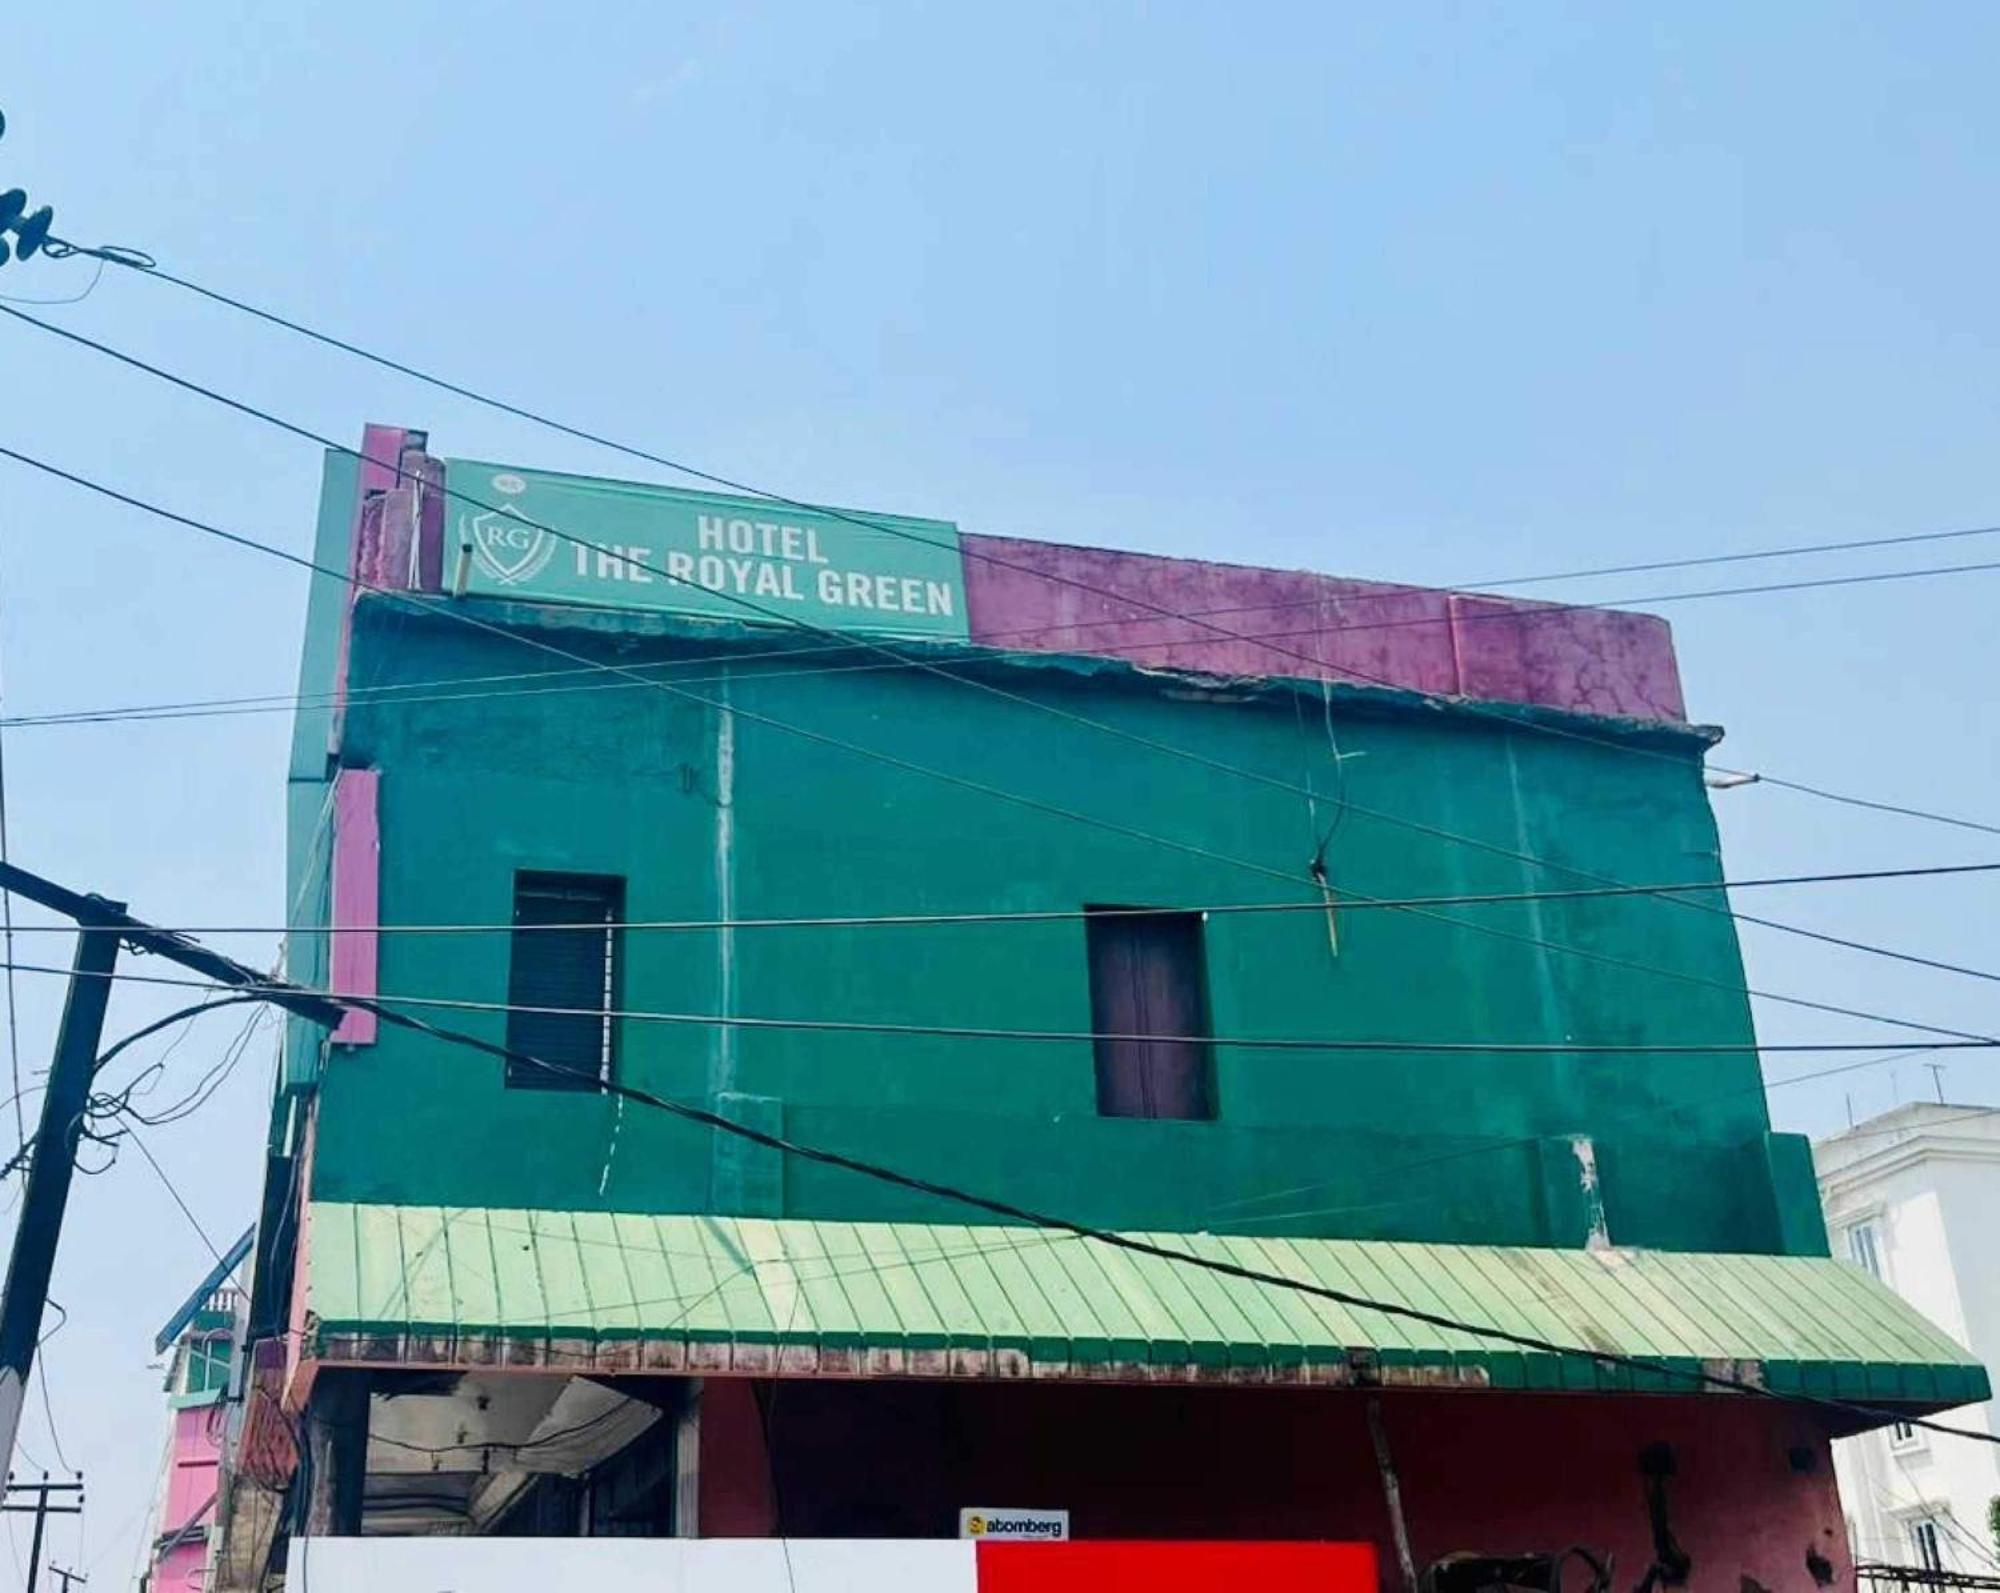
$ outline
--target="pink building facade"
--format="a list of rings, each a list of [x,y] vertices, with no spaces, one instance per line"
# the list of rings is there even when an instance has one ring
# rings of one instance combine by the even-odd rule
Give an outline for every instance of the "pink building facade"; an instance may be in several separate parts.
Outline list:
[[[222,1449],[220,1422],[223,1408],[219,1391],[201,1404],[175,1410],[167,1460],[166,1483],[149,1584],[154,1593],[197,1593],[204,1588],[209,1552],[209,1528],[213,1523]]]
[[[210,1585],[211,1543],[222,1481],[222,1468],[244,1295],[224,1280],[247,1252],[250,1236],[246,1234],[160,1331],[154,1347],[166,1354],[170,1422],[144,1587],[151,1593],[200,1593]]]

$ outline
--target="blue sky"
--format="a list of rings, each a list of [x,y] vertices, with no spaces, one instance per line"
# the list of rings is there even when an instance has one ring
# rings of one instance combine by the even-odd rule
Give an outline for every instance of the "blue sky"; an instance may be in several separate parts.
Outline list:
[[[1997,10],[1973,4],[1196,6],[567,4],[466,10],[432,3],[147,8],[114,0],[11,17],[0,177],[54,203],[70,236],[144,246],[175,269],[568,416],[795,495],[953,519],[967,528],[1435,583],[2000,521],[1992,474],[2000,300],[1994,293]],[[1670,605],[1693,711],[1729,728],[1728,761],[1850,791],[2000,820],[1988,710],[2000,574]],[[0,471],[0,666],[9,713],[291,689],[303,600],[300,575],[6,468]],[[281,910],[281,716],[10,732],[8,810],[16,859],[165,919],[268,924]],[[55,1294],[71,1315],[47,1351],[64,1451],[97,1480],[81,1557],[119,1584],[154,1474],[160,1405],[147,1342],[208,1258],[140,1158],[80,1184]],[[314,452],[10,323],[0,326],[0,441],[304,552],[316,485]],[[621,464],[114,273],[87,301],[48,314],[348,439],[368,418],[429,427],[441,451],[617,475]],[[1733,875],[1990,859],[1995,840],[1752,787],[1717,797]],[[1761,893],[1758,911],[1934,957],[2000,969],[1991,882]],[[1748,931],[1755,983],[1974,1029],[1992,1022],[1989,985]],[[148,1139],[218,1244],[247,1220],[270,1055],[261,1040],[203,1116]],[[1779,1125],[1818,1131],[1932,1087],[1916,1063],[1773,1092]],[[2000,537],[1751,569],[1814,576],[2000,558]],[[1740,582],[1741,570],[1548,587],[1598,601]],[[1766,1007],[1766,1039],[1870,1039],[1886,1030]],[[57,1007],[53,980],[22,980],[23,1054],[44,1059]],[[64,295],[90,280],[79,263],[6,268],[0,292]],[[181,1048],[176,1076],[199,1077],[237,1028],[217,1017]],[[1987,1061],[1954,1058],[1944,1080],[1953,1099],[2000,1102]],[[114,1028],[166,1005],[123,992]],[[36,1461],[57,1464],[38,1416],[25,1434]],[[270,941],[242,936],[228,949],[267,962]]]

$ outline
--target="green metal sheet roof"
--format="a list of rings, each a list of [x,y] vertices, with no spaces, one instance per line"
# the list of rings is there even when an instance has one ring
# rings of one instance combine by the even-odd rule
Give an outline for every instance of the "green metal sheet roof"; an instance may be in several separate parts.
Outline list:
[[[1606,1249],[1593,1251],[1184,1234],[1145,1236],[1198,1255],[1562,1344],[1564,1354],[1536,1351],[1040,1230],[1011,1227],[314,1203],[309,1234],[309,1307],[317,1354],[328,1360],[757,1374],[1087,1378],[1467,1385],[1530,1389],[1690,1391],[1688,1379],[1606,1362],[1605,1353],[1745,1379],[1776,1391],[1939,1408],[1988,1397],[1986,1371],[1961,1347],[1861,1270],[1829,1259]]]

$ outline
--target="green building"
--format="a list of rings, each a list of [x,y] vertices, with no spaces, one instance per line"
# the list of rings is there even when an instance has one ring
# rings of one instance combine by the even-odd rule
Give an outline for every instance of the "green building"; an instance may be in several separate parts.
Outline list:
[[[356,1014],[331,1038],[296,1024],[274,1113],[256,1304],[268,1407],[304,1416],[311,1533],[949,1537],[960,1506],[1049,1504],[1083,1537],[1346,1538],[1373,1541],[1387,1570],[1457,1549],[1595,1546],[1631,1569],[1668,1555],[1647,1513],[1640,1438],[1674,1453],[1677,1545],[1704,1567],[1782,1588],[1845,1556],[1825,1446],[1864,1402],[1914,1412],[1985,1396],[1983,1371],[1827,1249],[1806,1143],[1771,1131],[1702,759],[1718,733],[1686,720],[1666,627],[1652,618],[962,534],[947,523],[738,500],[433,458],[422,434],[370,427],[364,455],[329,457],[320,514],[314,585],[290,778],[292,975],[487,1042],[487,1052]],[[1491,1339],[1060,1236],[951,1194],[971,1195],[1512,1336]],[[1468,1500],[1468,1444],[1594,1457],[1560,1497]],[[1395,1510],[1365,1421],[1371,1404],[1404,1479]],[[252,1409],[266,1487],[297,1480]]]

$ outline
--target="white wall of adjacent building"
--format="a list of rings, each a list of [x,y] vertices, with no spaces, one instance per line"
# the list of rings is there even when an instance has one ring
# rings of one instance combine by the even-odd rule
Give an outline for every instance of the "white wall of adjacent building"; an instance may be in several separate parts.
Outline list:
[[[2000,1366],[2000,1111],[1939,1103],[1904,1105],[1815,1144],[1814,1156],[1834,1254],[1870,1271],[1991,1368]],[[1835,1443],[1835,1465],[1854,1555],[1863,1560],[1990,1574],[2000,1573],[2000,1552],[1988,1523],[1993,1500],[2000,1495],[2000,1447],[1897,1424]],[[1955,1409],[1942,1419],[1957,1427],[1996,1432],[1989,1403]]]

